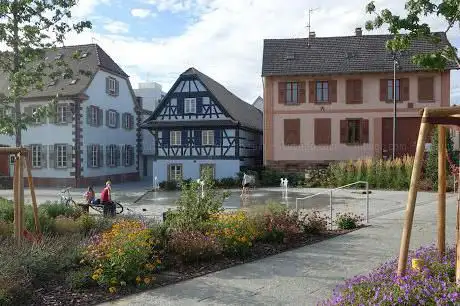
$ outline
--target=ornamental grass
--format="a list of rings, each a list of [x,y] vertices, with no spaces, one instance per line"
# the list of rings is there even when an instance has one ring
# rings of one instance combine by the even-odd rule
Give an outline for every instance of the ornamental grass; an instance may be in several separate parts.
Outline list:
[[[409,253],[406,275],[402,277],[397,277],[397,258],[384,264],[367,275],[357,276],[338,286],[334,292],[332,297],[318,305],[342,306],[362,305],[460,305],[460,289],[455,286],[455,248],[448,248],[445,257],[440,257],[434,245],[430,245]],[[417,265],[412,266],[412,259],[416,259]]]

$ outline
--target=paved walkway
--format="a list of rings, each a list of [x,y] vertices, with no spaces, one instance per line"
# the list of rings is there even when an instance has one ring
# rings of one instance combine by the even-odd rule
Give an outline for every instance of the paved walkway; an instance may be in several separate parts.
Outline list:
[[[404,214],[403,209],[384,215],[375,216],[371,221],[371,226],[342,236],[250,263],[238,266],[187,281],[124,298],[118,301],[102,304],[105,305],[299,305],[314,305],[330,295],[337,284],[350,277],[366,272],[398,254]],[[419,193],[411,242],[411,249],[434,242],[436,235],[436,193]],[[448,198],[447,227],[447,242],[453,244],[455,235],[455,197],[450,194]],[[407,192],[376,192],[391,199],[406,199]]]

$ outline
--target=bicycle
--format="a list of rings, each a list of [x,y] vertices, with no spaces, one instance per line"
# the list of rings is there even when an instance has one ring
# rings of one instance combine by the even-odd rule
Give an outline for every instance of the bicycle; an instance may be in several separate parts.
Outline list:
[[[59,196],[60,194],[60,200],[61,204],[68,206],[74,205],[73,206],[82,208],[83,207],[88,206],[98,213],[103,213],[104,206],[105,205],[101,203],[99,204],[81,204],[74,201],[71,194],[70,193],[70,189],[71,191],[72,187],[68,187],[60,191]],[[120,214],[123,213],[124,209],[123,205],[118,202],[114,201],[113,202],[115,203],[116,207],[116,214]]]

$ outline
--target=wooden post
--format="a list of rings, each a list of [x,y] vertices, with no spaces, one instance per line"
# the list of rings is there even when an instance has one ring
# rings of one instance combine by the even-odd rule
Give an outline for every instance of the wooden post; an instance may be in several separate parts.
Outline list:
[[[422,168],[425,146],[425,141],[430,130],[431,125],[423,121],[428,115],[425,107],[423,114],[422,121],[419,132],[417,143],[416,152],[413,169],[412,170],[411,180],[405,216],[405,221],[401,239],[398,268],[398,276],[404,275],[407,263],[411,232],[415,208],[415,204],[417,195],[418,184]]]
[[[34,218],[35,226],[35,233],[37,234],[41,234],[41,232],[38,214],[38,206],[37,206],[35,190],[31,171],[30,159],[26,158],[25,160],[24,158],[24,166],[26,167],[28,178],[28,183],[31,195],[32,201]]]
[[[431,148],[434,149],[438,149],[438,214],[437,225],[438,237],[437,246],[440,256],[445,256],[445,238],[446,216],[446,161],[447,157],[446,134],[446,128],[440,124],[438,127],[438,148]]]
[[[20,202],[19,204],[20,199],[20,195],[19,186],[20,188],[19,179],[19,160],[18,155],[15,156],[14,171],[13,183],[14,197],[14,233],[15,239],[17,244],[20,245],[22,238],[22,233],[20,227]]]
[[[456,283],[458,287],[460,284],[460,257],[459,259],[460,253],[460,187],[457,191],[457,201],[456,230],[456,266],[455,264],[456,270]],[[459,170],[458,178],[460,181],[460,172]]]
[[[19,153],[19,163],[18,167],[19,173],[18,171],[19,176],[18,180],[19,186],[19,199],[20,221],[19,219],[20,223],[21,236],[22,236],[24,229],[24,208],[25,204],[24,191],[24,172],[23,165],[24,155],[21,151],[21,153]]]

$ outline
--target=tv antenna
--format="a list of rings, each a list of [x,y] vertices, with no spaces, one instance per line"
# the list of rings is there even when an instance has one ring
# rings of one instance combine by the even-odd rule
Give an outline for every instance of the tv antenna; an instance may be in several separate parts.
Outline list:
[[[307,23],[308,32],[307,45],[310,46],[310,41],[311,25],[311,13],[316,10],[318,10],[318,8],[313,8],[315,9],[309,9],[308,12],[308,25]]]

